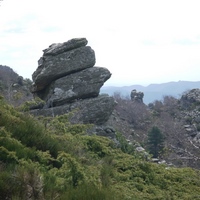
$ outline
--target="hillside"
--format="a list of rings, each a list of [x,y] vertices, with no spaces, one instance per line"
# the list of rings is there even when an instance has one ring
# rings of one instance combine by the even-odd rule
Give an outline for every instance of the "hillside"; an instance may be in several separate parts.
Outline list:
[[[147,104],[154,102],[156,100],[162,100],[163,98],[163,96],[172,96],[176,98],[179,98],[182,93],[188,90],[190,90],[196,88],[200,88],[200,81],[195,82],[187,81],[179,81],[177,82],[172,82],[157,84],[151,84],[147,86],[135,85],[119,87],[109,86],[103,86],[101,89],[101,93],[106,93],[112,96],[116,92],[120,93],[125,97],[130,97],[130,94],[133,89],[135,89],[144,93],[144,103]]]
[[[0,66],[0,129],[0,170],[0,199],[39,199],[60,199],[112,199],[199,199],[200,191],[199,171],[200,167],[200,89],[194,89],[195,85],[191,85],[192,89],[185,92],[179,98],[171,96],[172,92],[176,93],[184,87],[182,81],[176,89],[173,83],[147,86],[153,95],[166,91],[171,91],[170,96],[166,92],[163,99],[155,100],[147,105],[143,102],[143,94],[141,86],[130,87],[132,92],[128,94],[129,98],[125,98],[121,92],[115,92],[112,97],[108,95],[99,94],[101,88],[111,75],[108,69],[100,67],[95,67],[95,54],[93,49],[87,45],[87,38],[75,38],[66,42],[53,44],[43,51],[43,55],[38,62],[38,67],[33,73],[33,82],[20,76],[7,66]],[[185,85],[190,85],[186,81]]]
[[[1,153],[0,162],[0,199],[46,199],[50,200],[57,199],[64,200],[77,199],[95,199],[93,200],[108,199],[139,199],[199,199],[200,189],[200,172],[191,168],[181,168],[169,167],[164,164],[159,165],[145,160],[142,154],[138,153],[126,141],[122,136],[118,136],[118,145],[108,138],[93,135],[89,136],[86,131],[90,125],[77,124],[73,125],[68,122],[68,115],[53,118],[49,117],[44,117],[34,118],[27,113],[21,113],[6,103],[1,96],[0,101],[0,149]]]
[[[193,89],[184,94],[178,99],[170,96],[166,96],[160,101],[157,100],[147,106],[143,103],[139,103],[132,100],[122,98],[119,94],[114,95],[117,104],[111,118],[109,119],[108,124],[112,126],[124,135],[129,142],[134,143],[140,143],[136,146],[149,150],[147,143],[148,141],[148,134],[152,127],[157,127],[162,133],[165,139],[164,144],[164,152],[159,156],[161,161],[169,163],[179,167],[191,167],[199,169],[200,165],[200,142],[199,138],[200,128],[199,112],[200,108],[200,89]]]
[[[149,150],[147,144],[149,130],[154,126],[158,127],[164,135],[165,139],[165,152],[158,158],[177,167],[191,167],[199,169],[200,164],[199,129],[200,125],[199,116],[199,101],[198,96],[200,95],[198,89],[194,89],[184,93],[181,98],[177,98],[170,96],[166,96],[161,100],[156,100],[148,105],[135,102],[128,98],[124,99],[121,93],[114,93],[114,100],[108,99],[108,97],[104,96],[77,101],[62,106],[58,106],[53,108],[41,109],[45,106],[43,101],[37,98],[33,101],[28,101],[33,99],[30,89],[31,81],[24,79],[17,74],[10,68],[6,66],[1,66],[1,93],[5,98],[6,101],[17,107],[25,101],[25,105],[22,110],[27,112],[30,108],[33,115],[54,116],[70,112],[74,109],[75,110],[79,109],[79,112],[74,113],[73,123],[93,123],[94,125],[91,131],[93,134],[105,136],[115,141],[117,132],[119,132],[131,143],[136,144],[135,148],[140,147],[144,148],[148,152]],[[157,85],[157,91],[162,90],[160,89],[169,87],[175,83],[167,84],[163,84]],[[186,95],[186,100],[181,99]],[[117,103],[114,107],[114,101]],[[154,86],[151,87],[155,90]],[[183,85],[181,82],[179,85]],[[84,90],[84,93],[88,90]]]
[[[1,94],[5,97],[6,101],[16,106],[18,106],[24,102],[29,100],[33,99],[33,96],[31,92],[30,93],[30,89],[32,82],[30,79],[25,79],[21,76],[19,76],[15,71],[14,73],[13,69],[7,66],[0,65],[0,94]]]

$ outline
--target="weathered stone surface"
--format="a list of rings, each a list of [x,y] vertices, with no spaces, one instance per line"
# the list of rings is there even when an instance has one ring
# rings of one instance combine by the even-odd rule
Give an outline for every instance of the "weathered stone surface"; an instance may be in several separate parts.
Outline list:
[[[93,124],[100,125],[104,124],[109,118],[114,109],[115,105],[115,103],[114,98],[107,95],[99,95],[98,97],[94,98],[85,99],[70,103],[64,105],[46,109],[34,110],[30,111],[30,113],[36,116],[42,115],[45,116],[53,116],[60,115],[68,113],[72,111],[76,111],[77,109],[77,112],[75,112],[73,117],[71,118],[71,122],[76,123],[85,123],[85,124],[89,123]]]
[[[87,46],[85,47],[81,47],[65,52],[62,53],[55,56],[46,56],[42,58],[42,66],[41,64],[35,72],[34,72],[32,76],[34,83],[32,90],[32,92],[36,92],[41,90],[43,89],[53,81],[57,79],[65,76],[69,74],[77,72],[87,68],[93,67],[95,64],[95,53],[92,49],[91,47]]]
[[[136,92],[138,91],[134,89],[134,90],[131,91],[131,95],[129,96],[131,96],[131,100],[139,103],[143,103],[143,101],[144,93],[142,92]]]
[[[47,49],[43,50],[44,54],[44,56],[47,55],[56,55],[64,52],[67,51],[83,46],[86,46],[88,42],[86,38],[76,38],[72,39],[66,42],[62,43],[55,43],[51,45]]]
[[[104,125],[96,125],[92,126],[89,130],[88,128],[87,132],[90,136],[91,135],[95,135],[107,137],[111,139],[117,144],[116,136],[116,132],[114,128],[110,126]]]
[[[108,69],[100,67],[93,67],[81,71],[76,73],[74,73],[56,80],[50,85],[51,86],[45,90],[47,91],[38,92],[38,96],[42,99],[47,102],[47,107],[57,106],[65,104],[65,103],[74,101],[74,100],[87,98],[96,97],[99,95],[100,89],[104,83],[104,82],[110,78],[111,74]]]
[[[52,116],[60,115],[73,112],[73,116],[69,119],[73,123],[78,123],[93,124],[91,131],[93,134],[106,136],[114,139],[116,134],[114,128],[105,125],[113,111],[116,104],[113,97],[109,97],[108,95],[99,95],[100,89],[106,81],[110,78],[111,74],[108,69],[100,67],[94,67],[95,63],[95,54],[91,47],[87,46],[87,40],[84,38],[76,38],[66,42],[57,44],[52,44],[46,49],[44,51],[43,57],[40,58],[38,62],[38,67],[32,76],[34,83],[32,90],[36,97],[37,95],[46,102],[45,107],[32,107],[29,109],[35,109],[30,111],[33,115]]]
[[[200,90],[198,87],[197,89],[193,89],[189,91],[182,95],[181,99],[180,100],[181,105],[185,107],[191,106],[193,103],[198,104],[200,104]]]

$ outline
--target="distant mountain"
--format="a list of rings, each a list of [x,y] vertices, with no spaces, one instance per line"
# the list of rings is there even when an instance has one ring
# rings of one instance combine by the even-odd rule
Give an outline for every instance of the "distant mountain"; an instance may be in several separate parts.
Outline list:
[[[147,86],[135,85],[118,87],[112,86],[103,86],[101,89],[100,93],[106,93],[110,95],[111,96],[116,92],[122,93],[120,94],[125,97],[130,97],[130,94],[133,89],[135,89],[144,93],[144,99],[143,99],[145,104],[148,104],[156,100],[162,100],[164,95],[165,96],[168,95],[168,96],[172,96],[178,98],[186,91],[189,90],[196,88],[200,88],[200,81],[195,82],[187,81],[180,81],[176,82],[171,82],[159,84],[151,84]]]

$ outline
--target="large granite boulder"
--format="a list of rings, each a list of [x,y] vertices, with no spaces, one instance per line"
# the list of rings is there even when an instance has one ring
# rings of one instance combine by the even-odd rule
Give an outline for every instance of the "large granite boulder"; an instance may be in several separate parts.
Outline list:
[[[101,67],[95,67],[95,53],[90,46],[86,46],[88,41],[84,38],[76,38],[63,43],[53,44],[43,51],[43,55],[39,60],[37,69],[32,76],[34,83],[32,90],[34,96],[38,96],[46,103],[30,107],[31,110],[30,113],[36,116],[40,115],[45,116],[55,116],[65,114],[72,112],[73,116],[69,119],[73,123],[78,123],[93,124],[92,129],[88,130],[88,134],[93,134],[107,136],[111,138],[115,138],[115,132],[113,128],[106,125],[106,124],[114,109],[115,103],[114,98],[107,95],[99,95],[100,89],[103,85],[111,76],[111,74],[108,69]]]
[[[32,92],[36,92],[42,90],[47,86],[53,81],[57,79],[65,76],[69,74],[77,72],[87,68],[93,67],[94,66],[96,61],[95,58],[95,53],[93,49],[91,47],[87,46],[83,46],[73,49],[69,50],[66,48],[61,49],[62,45],[61,44],[57,45],[53,45],[54,49],[50,49],[45,51],[45,55],[39,60],[38,65],[39,65],[36,71],[33,73],[32,77],[34,82],[32,90]],[[52,52],[56,55],[53,55],[48,52]],[[58,46],[59,47],[57,51],[56,50],[56,46]]]
[[[100,67],[93,67],[81,71],[76,73],[74,73],[56,80],[56,81],[52,82],[48,88],[47,86],[47,89],[40,91],[37,93],[39,97],[43,100],[47,102],[46,108],[47,107],[53,107],[65,104],[66,103],[71,102],[78,99],[83,99],[87,98],[96,97],[99,95],[100,89],[104,83],[106,81],[110,78],[111,74],[108,69]]]
[[[100,125],[106,123],[112,113],[114,109],[115,104],[114,98],[107,95],[99,95],[98,97],[94,98],[83,99],[72,103],[70,103],[60,106],[44,109],[39,109],[30,111],[30,113],[36,116],[41,116],[39,115],[46,116],[55,116],[64,114],[75,111],[74,112],[74,114],[70,121],[73,123],[80,123]]]

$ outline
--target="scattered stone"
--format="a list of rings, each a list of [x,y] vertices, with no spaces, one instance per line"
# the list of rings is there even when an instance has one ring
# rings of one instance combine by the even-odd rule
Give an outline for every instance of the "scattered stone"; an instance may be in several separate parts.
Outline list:
[[[107,137],[113,140],[114,140],[115,143],[118,143],[115,141],[116,137],[116,133],[115,131],[112,127],[108,126],[101,125],[97,126],[93,126],[89,131],[88,130],[89,134],[94,134],[100,136]]]
[[[152,162],[158,163],[159,161],[159,159],[157,158],[152,158],[152,160],[151,158]]]
[[[141,151],[145,151],[146,150],[142,147],[136,147],[136,151],[141,152]]]
[[[157,163],[159,164],[166,164],[166,161],[164,160],[162,160]]]

